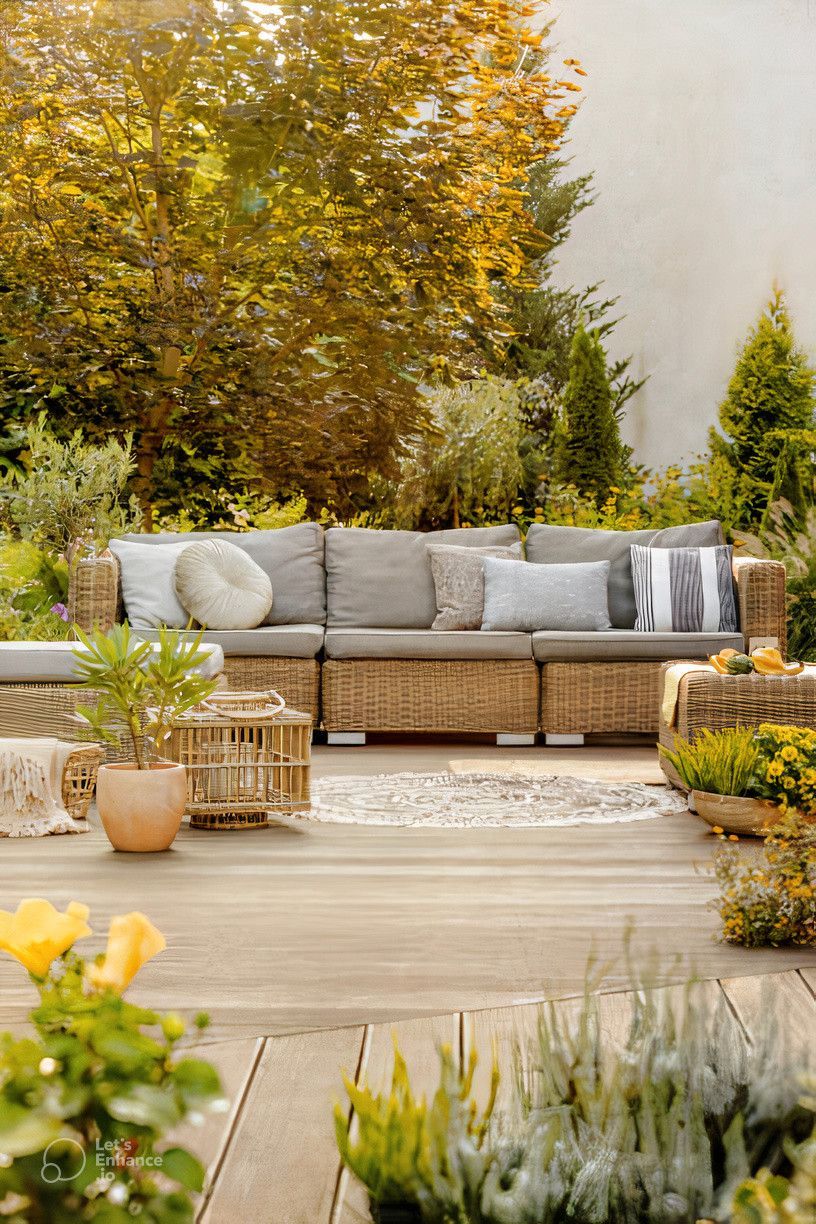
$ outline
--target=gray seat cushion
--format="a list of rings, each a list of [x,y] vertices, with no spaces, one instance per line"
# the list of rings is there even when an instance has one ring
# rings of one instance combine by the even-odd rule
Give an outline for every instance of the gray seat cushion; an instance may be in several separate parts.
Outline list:
[[[525,633],[473,631],[441,631],[430,629],[414,630],[365,627],[367,628],[326,629],[326,654],[328,658],[339,659],[367,658],[460,660],[465,659],[532,659],[531,635]]]
[[[716,546],[723,542],[721,525],[715,520],[655,530],[620,531],[536,524],[530,526],[525,543],[527,560],[536,563],[566,563],[610,560],[610,568],[608,592],[610,619],[614,628],[631,629],[635,625],[636,609],[629,548],[634,544],[659,548]]]
[[[455,529],[426,533],[407,531],[384,531],[361,528],[331,528],[326,533],[327,623],[331,627],[363,627],[428,629],[437,615],[436,595],[427,545],[431,542],[467,546],[510,546],[520,541],[520,533],[514,523],[495,527]]]
[[[74,669],[74,642],[2,642],[0,646],[0,683],[68,683],[76,680]],[[212,642],[209,646],[209,657],[197,670],[207,678],[215,677],[223,671],[224,655],[220,647]],[[138,636],[158,638],[158,633],[149,631]]]
[[[150,544],[187,543],[215,538],[223,539],[243,549],[270,578],[273,591],[273,604],[264,623],[270,625],[324,624],[326,612],[324,554],[324,532],[317,523],[302,523],[272,530],[253,530],[245,532],[213,531],[197,531],[186,533],[163,532],[125,535],[124,540]]]
[[[222,648],[224,656],[247,656],[303,658],[314,658],[323,647],[324,626],[316,624],[294,624],[296,625],[262,626],[253,629],[235,630],[205,631],[203,642],[215,644]],[[153,631],[140,631],[139,636],[145,638],[158,637]]]
[[[581,662],[668,660],[689,658],[703,660],[727,647],[744,650],[744,639],[740,634],[724,633],[643,633],[632,630],[614,630],[588,633],[540,631],[532,635],[534,657],[540,662],[558,661]]]

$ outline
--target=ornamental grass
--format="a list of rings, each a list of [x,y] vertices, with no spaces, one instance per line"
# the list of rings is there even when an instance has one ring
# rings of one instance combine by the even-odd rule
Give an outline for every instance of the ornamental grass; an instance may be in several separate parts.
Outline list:
[[[345,1080],[355,1119],[339,1104],[334,1115],[341,1158],[365,1185],[380,1221],[416,1219],[424,1224],[694,1224],[705,1221],[727,1224],[805,1224],[809,1207],[788,1215],[759,1214],[753,1207],[779,1195],[807,1204],[812,1160],[807,1146],[816,1118],[813,1103],[802,1099],[807,1056],[775,1030],[773,1006],[762,1007],[760,1025],[750,1044],[741,1037],[723,996],[715,1007],[690,986],[680,1007],[666,992],[636,990],[628,1034],[617,1043],[603,1026],[600,999],[588,990],[579,1017],[567,1021],[552,1007],[542,1008],[536,1033],[514,1044],[506,1066],[495,1065],[486,1102],[476,1102],[473,1090],[474,1054],[463,1072],[450,1049],[442,1047],[440,1084],[430,1103],[412,1093],[408,1068],[397,1050],[391,1088],[383,1092]],[[506,1077],[511,1087],[497,1098],[496,1087]],[[496,1099],[508,1102],[500,1112]]]

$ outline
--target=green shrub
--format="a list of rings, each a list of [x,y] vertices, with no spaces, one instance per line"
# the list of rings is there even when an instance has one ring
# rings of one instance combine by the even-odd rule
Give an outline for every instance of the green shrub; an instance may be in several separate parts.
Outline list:
[[[64,558],[70,566],[83,548],[101,552],[112,537],[138,527],[140,514],[136,500],[125,498],[125,487],[134,469],[130,437],[121,443],[112,437],[100,445],[87,443],[79,429],[65,442],[57,439],[46,427],[43,415],[27,429],[28,465],[25,475],[11,471],[1,489],[8,525],[23,538],[34,542],[55,558]]]
[[[816,1218],[816,1127],[809,1139],[793,1147],[790,1154],[794,1169],[792,1176],[783,1176],[766,1167],[753,1177],[741,1184],[734,1196],[732,1224],[811,1224]],[[816,1096],[812,1095],[816,1082],[811,1081],[811,1097],[805,1102],[811,1110],[816,1108]]]
[[[745,526],[762,522],[771,504],[782,496],[792,503],[799,514],[811,498],[812,480],[810,473],[816,436],[813,431],[816,373],[796,344],[782,292],[777,289],[743,347],[719,414],[724,435],[711,431],[712,454],[719,459],[721,481],[741,509],[740,516]]]
[[[557,482],[564,485],[574,485],[579,492],[597,502],[602,502],[612,487],[619,486],[624,468],[624,454],[608,375],[606,354],[597,331],[588,331],[582,326],[577,329],[572,342],[568,381],[563,398],[563,411],[557,427],[554,462],[554,475]]]
[[[739,533],[751,555],[779,560],[785,565],[787,573],[788,626],[788,653],[791,658],[802,660],[816,660],[816,549],[816,509],[811,508],[803,515],[797,516],[792,504],[780,499],[769,508],[764,529],[758,534]]]
[[[54,558],[27,541],[13,541],[0,535],[0,640],[61,640],[69,636],[66,607],[68,572],[64,562]]]
[[[659,744],[659,751],[674,767],[687,789],[722,795],[747,796],[750,792],[759,759],[759,747],[753,729],[736,727],[714,732],[703,728],[692,742],[677,736],[673,751]]]
[[[460,1074],[448,1049],[441,1050],[441,1081],[430,1105],[414,1097],[405,1064],[398,1055],[390,1091],[383,1093],[347,1082],[355,1119],[353,1134],[347,1111],[338,1105],[334,1120],[342,1159],[367,1187],[374,1202],[415,1204],[425,1224],[618,1224],[692,1224],[703,1219],[728,1221],[733,1195],[742,1182],[767,1166],[783,1177],[792,1173],[788,1143],[805,1139],[814,1124],[813,1108],[800,1102],[801,1055],[781,1042],[767,1019],[750,1046],[737,1039],[724,997],[715,1007],[704,1006],[691,987],[677,1011],[663,994],[638,990],[628,1035],[620,1048],[604,1032],[597,995],[587,993],[580,1016],[571,1024],[550,1007],[541,1010],[537,1034],[511,1051],[512,1089],[507,1109],[500,1114],[493,1105],[498,1072],[484,1112],[472,1097],[472,1066]]]
[[[485,514],[505,523],[513,511],[524,476],[520,448],[524,433],[518,384],[504,379],[486,377],[463,382],[454,387],[437,386],[428,396],[429,428],[408,451],[402,463],[398,485],[393,496],[391,508],[395,526],[459,526],[465,522],[481,521]]]

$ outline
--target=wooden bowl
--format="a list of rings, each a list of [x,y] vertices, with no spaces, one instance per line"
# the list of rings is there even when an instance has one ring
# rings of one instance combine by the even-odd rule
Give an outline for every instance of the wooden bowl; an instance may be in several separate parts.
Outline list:
[[[721,827],[725,833],[731,833],[743,836],[765,836],[767,827],[777,822],[781,817],[779,806],[769,800],[716,794],[692,790],[691,797],[693,808],[702,819],[712,827],[717,826]]]

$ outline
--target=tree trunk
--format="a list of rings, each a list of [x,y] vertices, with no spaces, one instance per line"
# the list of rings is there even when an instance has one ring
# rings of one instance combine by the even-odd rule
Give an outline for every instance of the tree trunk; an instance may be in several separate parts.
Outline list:
[[[452,511],[452,526],[458,529],[460,525],[459,493],[458,486],[454,486],[451,505]]]
[[[136,474],[134,489],[143,513],[145,531],[155,531],[155,521],[152,500],[154,467],[160,456],[165,439],[168,435],[171,415],[175,406],[175,399],[170,395],[164,395],[157,404],[147,411],[144,427],[140,432],[135,446]]]
[[[136,452],[137,477],[135,483],[135,490],[143,512],[145,528],[149,531],[155,530],[155,519],[152,501],[154,469],[169,431],[171,416],[177,404],[169,386],[176,384],[181,366],[182,349],[177,342],[176,289],[173,261],[170,198],[165,180],[167,169],[164,159],[160,99],[151,116],[151,134],[155,183],[155,222],[152,238],[152,248],[155,261],[155,281],[158,303],[159,325],[164,334],[157,357],[156,370],[160,379],[167,382],[168,388],[146,412],[144,426],[137,441]]]

